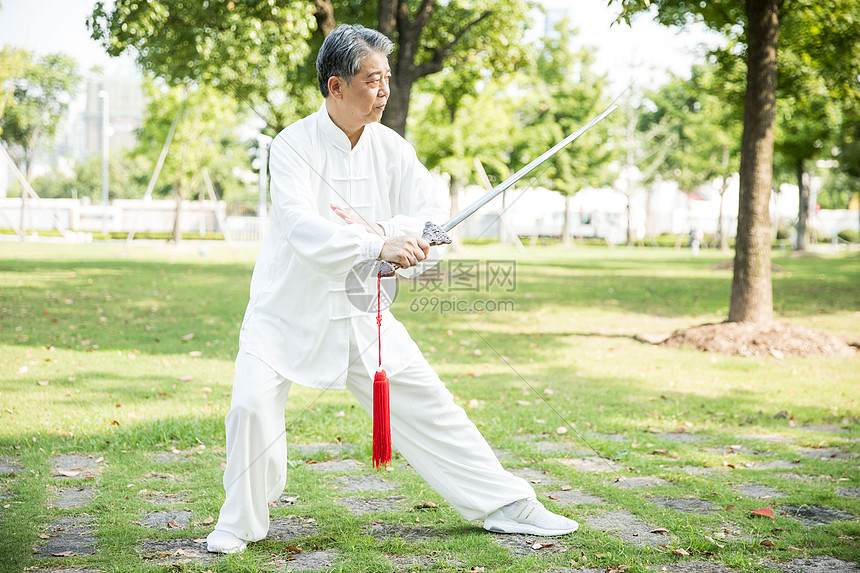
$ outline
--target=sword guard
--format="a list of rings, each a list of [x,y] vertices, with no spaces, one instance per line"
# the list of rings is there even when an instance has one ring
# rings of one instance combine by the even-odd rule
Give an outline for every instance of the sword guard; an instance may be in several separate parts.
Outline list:
[[[439,226],[427,220],[421,237],[432,246],[450,244],[452,241],[451,237]],[[379,274],[383,277],[389,277],[394,275],[396,270],[401,266],[387,261],[382,261],[380,265]]]

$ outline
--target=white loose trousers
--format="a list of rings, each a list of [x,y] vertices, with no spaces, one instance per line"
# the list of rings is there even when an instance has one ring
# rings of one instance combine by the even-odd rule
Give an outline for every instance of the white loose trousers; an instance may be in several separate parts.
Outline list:
[[[392,443],[422,478],[467,519],[480,519],[506,504],[535,495],[532,487],[524,480],[504,470],[488,444],[423,357],[389,378]],[[230,411],[226,419],[227,465],[224,476],[226,498],[215,529],[229,532],[246,541],[255,541],[266,537],[269,525],[268,502],[276,500],[282,492],[286,482],[287,454],[284,412],[291,383],[257,358],[240,349],[236,362],[236,370]],[[349,365],[346,386],[368,413],[372,413],[372,382],[361,362],[354,334],[350,334]]]

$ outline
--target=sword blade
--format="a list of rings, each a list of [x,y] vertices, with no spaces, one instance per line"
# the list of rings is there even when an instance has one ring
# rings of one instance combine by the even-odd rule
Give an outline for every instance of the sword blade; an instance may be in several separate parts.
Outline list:
[[[613,104],[586,124],[566,137],[551,148],[519,170],[459,213],[441,225],[441,229],[446,232],[460,223],[501,193],[508,189],[538,166],[552,157],[596,124],[618,108],[618,106]]]

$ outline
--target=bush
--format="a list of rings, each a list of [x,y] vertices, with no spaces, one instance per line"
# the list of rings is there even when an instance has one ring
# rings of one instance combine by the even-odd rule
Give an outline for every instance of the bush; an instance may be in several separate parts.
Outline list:
[[[847,243],[860,243],[860,231],[853,229],[846,229],[839,232],[837,236],[838,236],[839,240],[843,241]]]

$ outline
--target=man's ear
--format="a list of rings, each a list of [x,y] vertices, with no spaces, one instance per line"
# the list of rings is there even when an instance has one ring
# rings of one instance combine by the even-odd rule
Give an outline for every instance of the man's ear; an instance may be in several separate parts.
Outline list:
[[[328,80],[327,86],[330,94],[337,99],[342,99],[342,89],[344,84],[342,78],[335,76],[331,76]]]

